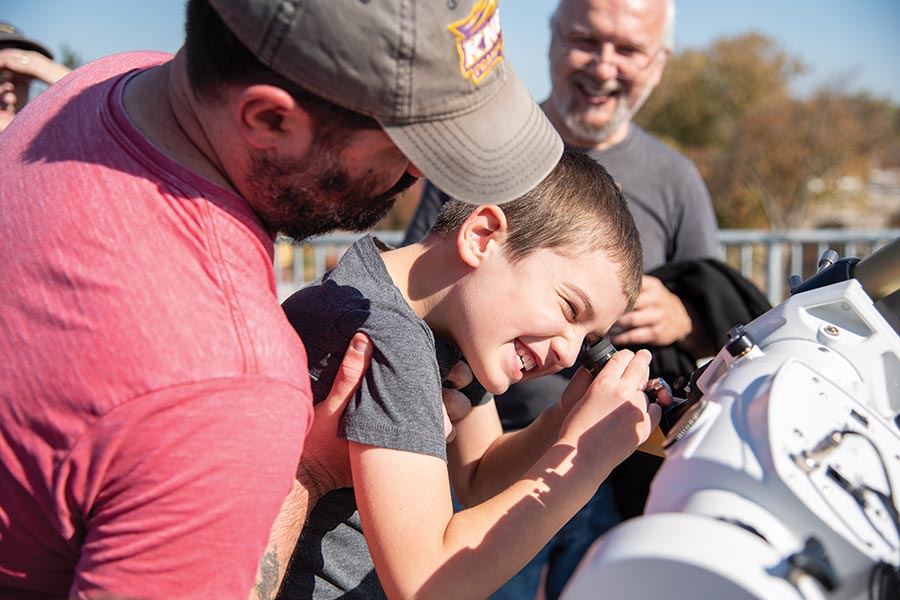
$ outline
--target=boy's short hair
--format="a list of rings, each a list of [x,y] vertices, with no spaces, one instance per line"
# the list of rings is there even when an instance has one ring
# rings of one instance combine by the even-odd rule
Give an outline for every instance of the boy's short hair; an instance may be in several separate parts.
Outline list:
[[[624,293],[628,299],[630,311],[639,295],[643,270],[642,249],[638,232],[631,213],[618,185],[605,168],[580,149],[567,147],[555,169],[533,189],[519,198],[500,206],[506,216],[508,228],[504,249],[512,261],[519,261],[536,250],[546,248],[576,252],[601,251],[618,265]],[[456,232],[476,207],[457,200],[449,200],[431,230],[434,235],[446,237]]]

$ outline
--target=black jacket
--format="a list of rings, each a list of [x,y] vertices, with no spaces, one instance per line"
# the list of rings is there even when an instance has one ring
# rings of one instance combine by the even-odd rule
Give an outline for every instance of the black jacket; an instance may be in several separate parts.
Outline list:
[[[726,263],[712,259],[671,263],[654,270],[648,274],[660,279],[667,289],[679,297],[694,319],[694,327],[699,330],[716,352],[728,342],[727,333],[735,325],[747,323],[769,310],[771,306],[766,297],[755,285]],[[680,376],[688,377],[697,368],[693,358],[677,345],[650,348],[654,355],[651,365],[651,377],[663,377],[671,384]]]

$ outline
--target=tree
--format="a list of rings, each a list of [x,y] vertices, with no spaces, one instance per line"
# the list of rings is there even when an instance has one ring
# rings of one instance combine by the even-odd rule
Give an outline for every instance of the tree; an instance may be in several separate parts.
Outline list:
[[[83,64],[81,57],[67,44],[63,44],[61,51],[61,58],[57,61],[71,69],[75,69]]]
[[[823,88],[806,100],[791,97],[789,83],[806,69],[800,61],[782,52],[775,42],[757,33],[718,40],[707,50],[687,50],[671,57],[661,84],[638,115],[637,122],[693,158],[709,186],[721,227],[793,227],[815,206],[833,194],[840,180],[851,174],[865,180],[873,163],[899,161],[900,115],[897,107],[864,94],[848,95],[835,87]]]
[[[682,149],[721,149],[731,137],[737,122],[751,108],[771,99],[787,97],[790,81],[805,70],[804,65],[782,52],[772,40],[758,33],[749,33],[738,37],[719,39],[707,50],[686,50],[670,57],[662,82],[636,117],[636,122]]]
[[[797,226],[809,212],[834,195],[840,187],[839,182],[849,177],[862,181],[867,180],[873,157],[893,139],[891,123],[893,112],[887,104],[862,96],[846,96],[830,89],[822,89],[810,100],[783,98],[762,103],[747,111],[740,119],[724,151],[717,155],[715,167],[709,174],[709,184],[725,199],[740,206],[739,215],[755,222],[754,204],[765,215],[767,223],[778,229],[788,229]],[[718,208],[724,220],[733,222],[734,208],[720,202]]]

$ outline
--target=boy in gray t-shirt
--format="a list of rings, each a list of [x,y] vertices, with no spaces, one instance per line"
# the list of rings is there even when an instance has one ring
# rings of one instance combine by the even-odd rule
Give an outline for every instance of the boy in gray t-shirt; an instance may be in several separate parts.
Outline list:
[[[376,347],[365,380],[342,416],[338,436],[348,441],[354,489],[335,491],[317,502],[295,551],[279,595],[284,598],[485,597],[518,571],[587,500],[609,471],[645,440],[659,419],[659,408],[649,404],[642,390],[648,376],[649,352],[618,352],[594,381],[581,369],[558,402],[524,430],[502,434],[491,394],[502,393],[511,383],[554,373],[575,363],[584,341],[601,335],[633,305],[639,291],[642,270],[639,238],[621,193],[607,172],[581,150],[566,150],[554,171],[530,193],[501,207],[448,203],[429,236],[415,245],[389,250],[367,235],[352,246],[333,270],[284,301],[285,312],[306,345],[315,401],[325,398],[352,335],[362,330]],[[456,425],[457,437],[447,445],[441,409],[441,386],[450,368],[463,355],[487,393],[473,398],[473,410]],[[450,490],[467,509],[454,513]]]

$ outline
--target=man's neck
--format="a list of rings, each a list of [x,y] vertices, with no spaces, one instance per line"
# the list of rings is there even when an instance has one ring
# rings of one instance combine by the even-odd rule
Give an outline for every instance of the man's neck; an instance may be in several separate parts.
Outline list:
[[[171,61],[141,72],[128,82],[123,93],[123,103],[125,112],[139,130],[160,150],[184,166],[228,189],[235,190],[227,178],[197,110],[198,102],[191,89],[186,73],[184,55],[181,51]]]

